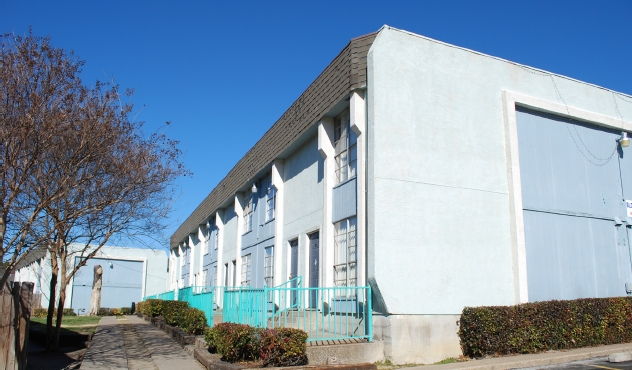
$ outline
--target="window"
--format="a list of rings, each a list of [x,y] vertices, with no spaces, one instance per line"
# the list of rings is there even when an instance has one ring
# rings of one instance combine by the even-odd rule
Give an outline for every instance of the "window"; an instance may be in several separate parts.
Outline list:
[[[251,269],[252,267],[251,254],[249,254],[242,257],[241,279],[241,285],[244,286],[250,286],[251,280],[251,274],[252,270]]]
[[[203,230],[204,241],[204,245],[203,254],[205,255],[209,253],[209,247],[211,236],[212,228],[212,224],[210,224],[210,227]]]
[[[251,231],[252,231],[253,206],[253,199],[254,193],[248,192],[244,199],[245,203],[244,210],[244,226],[243,235]]]
[[[217,266],[216,266],[214,267],[213,268],[212,285],[210,286],[217,286],[218,270]]]
[[[200,284],[198,285],[202,286],[206,286],[207,284],[207,279],[208,269],[204,270],[203,270]]]
[[[357,162],[357,136],[350,128],[350,119],[349,112],[346,111],[336,118],[334,124],[334,139],[336,174],[336,183],[338,184],[356,176]]]
[[[356,217],[352,217],[335,223],[335,233],[334,237],[335,241],[334,272],[334,282],[335,286],[357,286],[357,254],[356,231],[357,221]]]
[[[269,181],[267,190],[266,213],[266,222],[270,221],[275,218],[275,214],[276,194],[276,190],[274,186]]]
[[[181,266],[183,266],[183,268],[186,264],[186,247],[187,246],[183,245],[181,247],[180,261],[181,259]]]
[[[229,267],[228,263],[226,263],[225,266],[224,284],[224,286],[229,286]]]
[[[236,278],[236,260],[233,260],[232,263],[232,279],[231,283],[234,287],[235,286],[237,285]]]
[[[274,247],[269,247],[265,248],[264,267],[264,282],[267,287],[273,287],[274,267]]]
[[[214,249],[217,250],[218,248],[219,230],[217,227],[218,226],[215,226],[213,231],[214,233],[214,241],[213,239]]]

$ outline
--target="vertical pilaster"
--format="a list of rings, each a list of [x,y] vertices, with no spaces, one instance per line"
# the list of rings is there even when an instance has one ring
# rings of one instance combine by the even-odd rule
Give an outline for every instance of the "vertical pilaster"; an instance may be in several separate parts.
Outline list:
[[[242,241],[243,227],[244,223],[243,219],[244,199],[244,193],[237,193],[235,196],[234,207],[234,211],[236,215],[237,219],[236,252],[235,258],[236,262],[235,269],[235,280],[237,280],[233,282],[233,285],[237,286],[241,284],[241,261]]]
[[[224,285],[224,281],[223,278],[227,271],[225,271],[224,264],[228,262],[230,266],[230,261],[223,261],[224,237],[224,210],[219,210],[215,212],[215,223],[217,230],[217,242],[218,246],[217,255],[217,283],[220,285]]]
[[[356,245],[357,264],[356,268],[357,274],[357,285],[362,286],[367,285],[366,274],[366,255],[365,251],[366,241],[366,179],[366,158],[365,154],[366,150],[366,111],[365,90],[356,90],[352,92],[350,99],[350,125],[352,130],[358,135],[357,144],[357,172],[356,176],[357,182],[357,224],[356,235],[357,247]]]
[[[276,201],[274,213],[275,213],[274,250],[274,285],[278,285],[288,280],[287,277],[281,275],[282,273],[282,257],[284,253],[288,253],[288,248],[285,248],[286,244],[283,239],[284,209],[284,180],[283,176],[284,172],[284,160],[277,159],[272,163],[271,178],[271,182],[276,192]]]
[[[320,259],[321,271],[321,286],[333,286],[334,242],[334,233],[332,219],[332,190],[335,183],[335,153],[333,145],[334,127],[334,122],[332,118],[326,117],[321,120],[318,125],[318,148],[319,152],[324,159],[324,169],[323,186],[324,190],[323,213],[323,218],[320,239],[320,251],[321,255]]]

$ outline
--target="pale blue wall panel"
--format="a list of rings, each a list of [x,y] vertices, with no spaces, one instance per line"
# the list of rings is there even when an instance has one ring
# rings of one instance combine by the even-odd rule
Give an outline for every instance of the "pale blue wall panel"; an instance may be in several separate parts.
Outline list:
[[[332,199],[332,221],[336,222],[349,217],[356,215],[357,209],[357,182],[356,177],[346,182],[333,188]]]
[[[71,307],[78,313],[87,313],[89,307],[93,281],[94,269],[94,265],[101,265],[103,269],[102,282],[102,294],[101,307],[112,308],[130,307],[132,302],[137,302],[142,299],[143,271],[143,262],[135,261],[94,258],[87,261],[86,265],[79,269],[73,281],[73,293]]]
[[[617,147],[618,132],[547,114],[525,110],[517,110],[517,117],[523,209],[527,258],[527,271],[529,294],[529,301],[619,296],[626,295],[625,283],[632,280],[632,269],[629,256],[629,245],[625,225],[615,226],[615,217],[620,217],[622,210],[622,186],[619,162]],[[622,173],[629,174],[632,181],[632,168],[621,167]]]

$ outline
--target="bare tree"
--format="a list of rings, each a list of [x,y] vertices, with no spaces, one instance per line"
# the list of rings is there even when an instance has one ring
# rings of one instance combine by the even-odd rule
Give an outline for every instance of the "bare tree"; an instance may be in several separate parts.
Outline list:
[[[77,76],[83,63],[70,54],[51,47],[49,38],[37,38],[30,34],[24,37],[7,34],[1,36],[0,63],[0,257],[6,268],[0,279],[0,287],[4,287],[15,265],[31,250],[48,241],[48,234],[35,235],[29,232],[32,224],[41,218],[45,207],[60,194],[60,188],[49,188],[48,198],[33,197],[33,178],[45,173],[43,153],[54,141],[55,127],[73,107],[75,94],[82,86]]]
[[[177,147],[177,143],[159,132],[146,136],[142,130],[142,124],[131,119],[132,105],[124,102],[133,92],[128,90],[122,95],[117,85],[98,82],[92,87],[83,86],[79,77],[81,63],[62,50],[52,48],[48,40],[30,36],[23,38],[13,37],[13,49],[19,51],[26,44],[30,53],[13,53],[31,74],[25,73],[24,78],[37,81],[43,79],[61,63],[75,67],[67,70],[69,87],[51,94],[62,94],[60,108],[54,104],[50,114],[37,116],[34,120],[43,124],[35,130],[45,130],[34,138],[42,137],[44,141],[37,143],[37,153],[26,152],[23,156],[36,162],[13,193],[26,204],[33,204],[24,211],[11,211],[16,215],[15,228],[10,235],[18,240],[18,230],[23,235],[20,253],[36,244],[45,246],[50,254],[51,272],[47,326],[48,336],[47,347],[53,350],[57,348],[66,296],[66,288],[78,270],[110,240],[139,240],[143,237],[161,238],[174,192],[173,183],[177,177],[189,174],[180,161],[182,153]],[[57,58],[48,57],[38,62],[33,56],[47,52]],[[21,164],[14,161],[6,166],[14,172]],[[57,315],[53,329],[53,312],[56,307]],[[35,59],[40,65],[36,68],[30,68]],[[15,116],[30,115],[20,111]],[[58,85],[53,84],[50,89],[55,90]]]

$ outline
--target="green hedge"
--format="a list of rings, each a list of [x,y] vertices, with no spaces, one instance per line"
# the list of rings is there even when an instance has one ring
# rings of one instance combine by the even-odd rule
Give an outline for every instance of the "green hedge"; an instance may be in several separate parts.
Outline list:
[[[263,360],[264,366],[280,366],[307,365],[306,345],[307,333],[301,330],[286,328],[264,329],[255,328],[247,325],[228,323],[220,323],[205,332],[205,339],[210,351],[221,355],[223,361],[231,362],[255,360]]]
[[[47,317],[48,311],[48,309],[42,308],[37,308],[32,310],[32,316],[38,318]],[[73,309],[71,308],[65,308],[64,310],[63,308],[62,316],[77,316]],[[56,317],[57,313],[57,310],[55,309],[52,317]]]
[[[220,323],[205,332],[205,340],[211,351],[216,352],[221,355],[223,361],[232,362],[252,360],[258,358],[259,352],[259,341],[256,334],[261,330],[248,325],[228,323]]]
[[[143,314],[150,317],[156,317],[161,316],[162,312],[162,300],[152,299],[148,299],[143,302],[139,302],[137,306],[137,310]]]
[[[298,329],[286,328],[276,328],[262,331],[260,345],[260,355],[263,361],[263,366],[270,366],[274,367],[308,365],[308,360],[306,353],[306,341],[308,336],[306,332]]]
[[[166,324],[174,326],[178,325],[179,326],[182,321],[181,317],[184,313],[184,312],[188,307],[188,303],[185,301],[164,300],[160,302],[162,303],[161,311],[163,319]]]
[[[556,350],[632,342],[632,297],[613,298],[581,299],[565,301],[551,301],[530,303],[513,306],[475,307],[465,307],[461,315],[459,333],[461,347],[464,355],[474,358],[489,355],[498,355],[532,353],[549,350]]]
[[[207,325],[206,322],[206,318],[204,312],[198,309],[194,308],[187,307],[179,314],[178,321],[178,326],[185,331],[190,334],[196,334],[194,335],[202,334]]]

